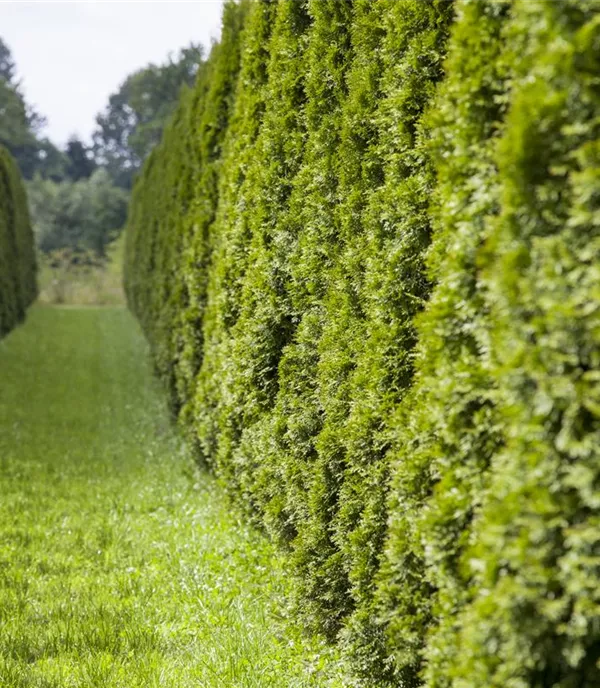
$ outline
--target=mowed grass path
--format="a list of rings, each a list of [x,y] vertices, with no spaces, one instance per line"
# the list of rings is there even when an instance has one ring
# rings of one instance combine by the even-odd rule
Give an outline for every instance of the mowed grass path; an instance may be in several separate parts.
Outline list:
[[[145,344],[130,315],[122,308],[55,309],[37,306],[26,324],[0,343],[0,687],[97,687],[134,688],[347,686],[334,659],[322,645],[304,639],[287,614],[284,601],[289,583],[284,564],[262,536],[240,522],[212,478],[197,470],[171,426],[160,387],[151,374]]]

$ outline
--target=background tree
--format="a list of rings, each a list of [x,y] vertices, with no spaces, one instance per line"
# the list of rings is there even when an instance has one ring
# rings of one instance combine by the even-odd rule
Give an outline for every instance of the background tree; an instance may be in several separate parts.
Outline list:
[[[135,174],[152,149],[160,140],[165,124],[174,111],[182,86],[192,86],[203,57],[203,46],[192,44],[180,51],[177,57],[170,56],[164,65],[151,64],[127,77],[117,92],[110,96],[106,110],[97,117],[97,128],[93,135],[95,157],[98,164],[106,167],[117,186],[130,189]]]
[[[8,47],[0,37],[0,78],[11,84],[15,78],[16,70],[16,64]]]
[[[66,167],[66,160],[59,149],[40,133],[47,122],[34,108],[25,101],[20,82],[16,80],[16,65],[9,47],[0,37],[0,142],[9,150],[16,160],[23,176],[30,180],[38,171],[42,176],[57,180],[64,178]]]
[[[75,182],[65,181],[58,183],[45,179],[38,175],[29,185],[29,198],[38,247],[44,253],[67,248],[77,251],[91,251],[99,257],[104,257],[107,246],[118,234],[126,218],[128,195],[124,190],[115,187],[107,171],[100,169],[95,171],[89,179],[82,179]]]
[[[65,151],[65,155],[67,159],[67,175],[71,180],[76,181],[89,178],[97,167],[92,148],[87,146],[76,136],[72,136],[67,143]]]
[[[190,45],[161,65],[149,65],[131,74],[116,93],[111,96],[106,110],[98,116],[92,145],[88,145],[76,135],[72,135],[62,151],[41,134],[46,122],[26,101],[17,78],[17,67],[9,47],[0,38],[0,141],[14,156],[28,185],[31,210],[38,248],[44,253],[67,249],[68,256],[91,251],[98,257],[103,258],[108,243],[115,238],[125,221],[128,192],[135,173],[162,136],[163,128],[173,113],[182,87],[193,84],[203,55],[202,46]]]

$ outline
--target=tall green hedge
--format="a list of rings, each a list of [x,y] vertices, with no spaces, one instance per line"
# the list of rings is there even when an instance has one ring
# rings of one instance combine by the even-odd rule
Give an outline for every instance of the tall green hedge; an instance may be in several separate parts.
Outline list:
[[[180,422],[197,450],[245,512],[285,547],[297,582],[296,608],[306,624],[342,646],[359,685],[471,688],[590,688],[600,683],[598,434],[600,430],[600,273],[597,268],[599,215],[600,0],[246,0],[225,5],[222,35],[135,185],[127,232],[126,287],[130,306],[141,321]]]
[[[17,324],[23,320],[27,309],[37,296],[36,270],[36,262],[33,233],[30,221],[25,189],[17,165],[6,149],[0,147],[0,338],[8,333]]]

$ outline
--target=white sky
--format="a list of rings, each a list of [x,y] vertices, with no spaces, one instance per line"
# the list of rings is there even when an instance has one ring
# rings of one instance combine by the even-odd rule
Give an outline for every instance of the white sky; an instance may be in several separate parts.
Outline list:
[[[163,0],[159,1],[141,0],[52,1],[0,0],[0,35],[12,51],[26,98],[49,122],[44,133],[56,144],[63,145],[71,134],[75,133],[88,141],[94,126],[96,114],[105,108],[109,97],[130,73],[150,62],[161,63],[173,52],[193,41],[202,43],[208,50],[212,38],[219,37],[222,0]]]

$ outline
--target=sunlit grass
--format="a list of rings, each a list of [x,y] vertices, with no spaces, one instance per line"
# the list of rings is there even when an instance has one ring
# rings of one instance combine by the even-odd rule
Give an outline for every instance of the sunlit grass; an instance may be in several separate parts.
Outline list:
[[[316,641],[304,639],[284,605],[289,582],[283,561],[275,555],[268,541],[241,522],[211,478],[196,469],[170,424],[161,391],[149,372],[144,344],[129,314],[123,309],[55,309],[37,306],[26,324],[0,343],[0,675],[1,687],[69,688],[98,686],[132,688],[348,686],[333,655]]]

